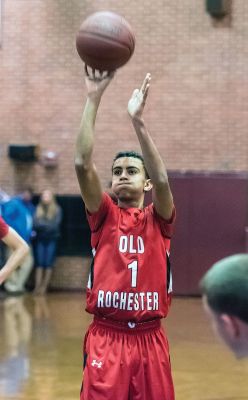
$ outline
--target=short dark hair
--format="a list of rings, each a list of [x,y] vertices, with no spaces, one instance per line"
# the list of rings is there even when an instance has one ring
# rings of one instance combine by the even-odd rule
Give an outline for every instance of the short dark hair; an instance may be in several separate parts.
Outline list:
[[[235,316],[248,323],[248,254],[235,254],[237,255],[230,256],[223,259],[214,264],[207,272],[201,280],[200,285],[203,295],[205,295],[208,303],[211,309],[218,313],[226,313]]]
[[[135,151],[131,150],[129,151],[124,151],[118,152],[115,156],[113,160],[112,169],[112,173],[113,171],[113,166],[115,161],[120,158],[125,157],[131,157],[136,158],[141,160],[144,168],[145,172],[146,179],[149,179],[149,175],[147,171],[144,163],[144,159],[142,155]]]

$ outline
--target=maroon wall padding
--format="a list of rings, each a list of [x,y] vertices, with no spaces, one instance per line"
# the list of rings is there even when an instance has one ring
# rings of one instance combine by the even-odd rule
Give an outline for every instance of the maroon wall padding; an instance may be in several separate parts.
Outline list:
[[[171,259],[173,271],[173,283],[174,293],[180,295],[199,295],[199,281],[204,273],[215,261],[232,254],[247,251],[246,244],[247,239],[245,229],[248,225],[248,174],[242,173],[227,174],[223,173],[187,173],[170,172],[170,182],[177,210],[177,218],[175,234],[172,241],[171,252]]]

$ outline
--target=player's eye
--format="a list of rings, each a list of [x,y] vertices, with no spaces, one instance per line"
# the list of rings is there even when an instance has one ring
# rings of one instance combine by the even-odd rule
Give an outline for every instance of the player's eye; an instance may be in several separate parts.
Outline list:
[[[129,169],[128,172],[130,175],[133,175],[137,173],[137,170],[133,168],[131,169]]]
[[[120,169],[116,169],[113,171],[113,175],[119,176],[120,174],[121,176],[121,170]]]

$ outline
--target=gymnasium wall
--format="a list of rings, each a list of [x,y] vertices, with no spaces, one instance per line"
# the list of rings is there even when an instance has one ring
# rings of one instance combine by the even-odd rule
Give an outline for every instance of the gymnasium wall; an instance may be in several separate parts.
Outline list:
[[[189,172],[183,173],[171,172],[170,179],[172,189],[177,210],[177,220],[171,248],[171,261],[174,281],[173,288],[175,294],[186,295],[196,295],[200,293],[199,286],[199,280],[212,264],[224,257],[234,254],[248,252],[248,173],[209,173]]]
[[[248,53],[247,48],[248,26],[248,2],[244,0],[233,0],[231,21],[217,23],[205,12],[205,0],[181,0],[176,2],[168,0],[135,0],[110,1],[102,0],[4,0],[2,20],[2,46],[0,50],[0,124],[1,145],[0,150],[1,162],[0,177],[1,187],[9,192],[14,192],[24,184],[32,184],[36,192],[49,185],[58,193],[79,193],[73,166],[73,156],[74,146],[85,98],[83,67],[75,49],[75,35],[83,19],[94,11],[108,9],[121,13],[127,18],[135,30],[137,42],[135,54],[129,64],[119,71],[102,102],[97,121],[97,142],[95,155],[104,185],[109,181],[109,169],[113,156],[118,149],[139,147],[127,116],[126,105],[133,88],[140,84],[146,72],[150,71],[153,78],[146,111],[146,122],[170,170],[203,170],[242,171],[248,168],[247,136],[248,85]],[[56,150],[59,154],[59,167],[54,170],[47,170],[38,163],[25,165],[13,164],[7,157],[7,147],[9,142],[27,144],[32,143],[39,144],[42,150]]]
[[[103,99],[97,120],[95,158],[104,186],[108,186],[112,158],[116,152],[122,149],[140,149],[126,112],[126,106],[133,89],[139,85],[148,70],[153,76],[145,113],[147,125],[169,169],[183,174],[186,171],[199,172],[239,173],[248,169],[248,50],[247,46],[248,30],[248,0],[232,0],[231,16],[219,21],[213,20],[205,10],[205,0],[157,0],[153,1],[143,0],[3,0],[2,15],[0,62],[0,187],[12,195],[26,185],[31,185],[37,193],[48,187],[60,195],[75,195],[79,193],[73,162],[74,145],[86,96],[84,84],[83,65],[75,50],[75,36],[83,19],[93,12],[106,9],[118,12],[127,18],[133,27],[136,35],[136,49],[133,57],[126,67],[119,70]],[[53,169],[44,168],[39,162],[29,163],[12,162],[7,155],[9,143],[20,144],[38,144],[42,150],[57,150],[59,158],[58,167]],[[64,287],[75,271],[75,282],[69,283],[73,288],[78,285],[78,273],[82,268],[81,258],[75,259],[72,267],[71,260],[62,258],[58,260],[60,267],[60,275],[55,274],[54,287]],[[71,273],[68,278],[68,264]]]

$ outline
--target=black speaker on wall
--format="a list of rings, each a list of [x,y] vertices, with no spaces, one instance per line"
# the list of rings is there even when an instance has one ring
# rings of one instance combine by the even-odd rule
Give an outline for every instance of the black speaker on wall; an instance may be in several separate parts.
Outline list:
[[[222,18],[226,16],[230,11],[230,1],[232,0],[206,0],[206,9],[207,11],[212,17],[217,18]]]
[[[8,148],[8,155],[12,160],[26,162],[30,162],[37,161],[39,157],[39,146],[35,145],[26,145],[14,144],[10,144]]]

